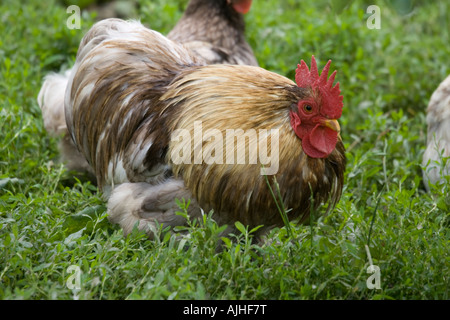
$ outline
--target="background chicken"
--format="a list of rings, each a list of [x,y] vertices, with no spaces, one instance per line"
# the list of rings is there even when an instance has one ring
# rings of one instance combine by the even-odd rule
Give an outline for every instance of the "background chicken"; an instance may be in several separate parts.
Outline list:
[[[436,184],[437,182],[444,181],[444,176],[450,175],[450,160],[447,160],[446,165],[444,159],[450,157],[450,76],[448,76],[439,86],[432,95],[427,110],[427,122],[428,126],[427,139],[427,147],[423,156],[423,165],[425,168],[423,172],[424,185],[429,192],[430,189],[429,183]]]
[[[245,25],[242,14],[247,13],[250,9],[252,0],[191,0],[188,5],[183,16],[168,36],[172,40],[182,43],[207,63],[224,63],[258,65],[250,46],[246,42],[244,33]],[[56,137],[61,137],[59,144],[61,159],[69,170],[87,174],[87,178],[95,183],[95,175],[88,163],[67,134],[67,128],[64,111],[64,100],[65,90],[71,70],[67,70],[64,74],[52,74],[47,76],[38,96],[38,103],[41,109],[45,128],[50,135]],[[96,28],[97,32],[100,27]]]
[[[86,35],[81,43],[74,68],[69,79],[65,102],[68,129],[75,143],[91,165],[108,204],[109,220],[121,225],[127,234],[136,226],[150,233],[155,223],[174,226],[183,224],[185,219],[175,213],[178,209],[174,199],[192,199],[188,214],[194,217],[201,215],[201,208],[206,211],[214,209],[214,219],[219,223],[232,224],[236,221],[252,226],[263,225],[267,228],[282,225],[282,220],[261,169],[263,163],[260,158],[256,163],[226,161],[225,154],[218,162],[196,161],[195,155],[198,150],[216,151],[229,146],[230,141],[224,142],[217,139],[185,140],[176,138],[176,132],[195,133],[194,126],[200,122],[204,131],[210,129],[225,135],[228,129],[244,130],[278,130],[279,148],[277,154],[278,166],[275,174],[285,207],[290,208],[289,219],[306,218],[312,209],[329,200],[333,205],[340,197],[345,166],[344,146],[340,138],[337,119],[341,116],[343,104],[338,84],[332,87],[336,72],[327,80],[330,62],[325,67],[320,77],[313,57],[310,71],[303,61],[297,68],[296,83],[284,77],[254,66],[210,65],[187,48],[135,22],[112,19],[97,23]],[[245,147],[245,160],[257,151],[251,148],[251,137],[239,145],[231,143],[234,150]],[[175,150],[185,150],[190,156],[187,162],[176,162],[173,155]],[[270,148],[275,141],[272,135]]]
[[[184,14],[172,31],[168,34],[168,38],[175,41],[183,44],[200,55],[206,60],[208,64],[221,63],[251,65],[258,65],[251,48],[246,41],[244,32],[245,26],[244,20],[242,15],[249,11],[253,0],[191,0],[188,5]]]

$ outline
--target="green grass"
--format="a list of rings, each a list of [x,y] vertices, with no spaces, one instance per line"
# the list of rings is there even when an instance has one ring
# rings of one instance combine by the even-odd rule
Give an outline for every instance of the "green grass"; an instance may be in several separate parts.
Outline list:
[[[265,244],[251,243],[252,231],[239,224],[237,234],[223,240],[223,251],[215,252],[221,230],[206,214],[202,222],[192,221],[188,230],[189,238],[179,238],[161,229],[161,239],[151,241],[137,231],[124,239],[121,229],[109,224],[104,205],[95,187],[86,182],[71,183],[71,177],[57,161],[57,140],[46,136],[36,99],[43,76],[49,72],[68,68],[73,63],[80,39],[94,22],[94,15],[83,10],[81,30],[69,30],[65,23],[68,16],[62,2],[51,4],[37,0],[22,2],[5,0],[0,5],[0,174],[0,299],[131,299],[449,299],[449,184],[436,188],[434,197],[424,191],[420,165],[426,138],[425,110],[431,93],[450,72],[449,2],[443,1],[424,2],[392,1],[372,1],[381,7],[381,30],[371,30],[366,27],[366,7],[361,0],[344,7],[339,2],[304,0],[256,0],[246,18],[248,39],[262,67],[293,78],[296,65],[301,58],[309,62],[313,53],[321,66],[331,58],[344,96],[344,111],[340,121],[348,159],[343,196],[334,210],[326,216],[315,212],[310,225],[290,224],[290,237],[285,228],[272,230]],[[141,0],[138,15],[143,23],[166,34],[181,15],[186,1]],[[373,262],[381,271],[381,289],[367,289],[369,261],[364,247],[368,244]],[[81,291],[73,292],[65,284],[71,275],[66,268],[77,265],[81,271]]]

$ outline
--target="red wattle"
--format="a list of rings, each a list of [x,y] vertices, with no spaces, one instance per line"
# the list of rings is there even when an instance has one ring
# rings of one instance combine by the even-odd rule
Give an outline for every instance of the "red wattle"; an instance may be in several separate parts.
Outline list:
[[[322,152],[314,147],[312,145],[310,141],[310,136],[308,135],[302,139],[302,146],[303,150],[309,157],[314,158],[326,158],[328,155],[326,153]]]
[[[332,153],[335,148],[336,144],[338,140],[338,132],[326,127],[319,124],[310,132],[308,141],[309,140],[312,147],[320,153],[326,156]]]
[[[302,146],[303,150],[309,157],[316,158],[326,158],[332,153],[335,148],[336,144],[338,140],[338,132],[335,131],[318,123],[313,129],[301,126],[301,120],[299,116],[296,112],[290,111],[290,123],[295,133],[302,141]]]

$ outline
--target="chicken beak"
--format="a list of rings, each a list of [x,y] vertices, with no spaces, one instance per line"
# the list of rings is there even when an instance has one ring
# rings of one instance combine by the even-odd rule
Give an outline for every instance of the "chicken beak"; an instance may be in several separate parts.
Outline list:
[[[327,127],[338,133],[340,133],[340,126],[337,120],[333,119],[332,120],[328,119],[322,121],[322,124]]]

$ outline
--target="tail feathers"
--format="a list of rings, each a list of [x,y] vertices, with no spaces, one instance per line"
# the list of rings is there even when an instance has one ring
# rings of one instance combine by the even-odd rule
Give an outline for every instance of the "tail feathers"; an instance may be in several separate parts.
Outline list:
[[[67,133],[67,128],[64,111],[64,102],[65,92],[71,70],[67,70],[64,74],[57,74],[55,73],[47,75],[37,98],[39,106],[41,110],[45,128],[50,135],[55,137]]]

